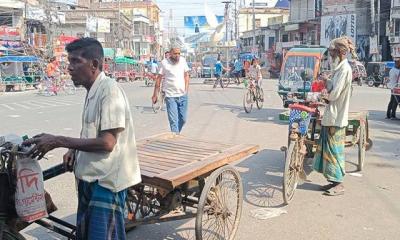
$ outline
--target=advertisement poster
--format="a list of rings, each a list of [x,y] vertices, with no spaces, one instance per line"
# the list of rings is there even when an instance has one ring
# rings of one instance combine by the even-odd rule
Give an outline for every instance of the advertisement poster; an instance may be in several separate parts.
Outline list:
[[[345,15],[323,16],[321,19],[321,38],[320,42],[322,46],[329,47],[330,42],[334,39],[343,36],[347,36],[352,39],[355,44],[356,42],[356,14],[343,14]]]
[[[207,21],[207,18],[204,16],[185,16],[184,19],[184,23],[185,33],[188,34],[193,34],[206,32],[210,32],[214,29],[212,29]],[[216,16],[216,17],[218,24],[222,24],[224,20],[224,16]]]

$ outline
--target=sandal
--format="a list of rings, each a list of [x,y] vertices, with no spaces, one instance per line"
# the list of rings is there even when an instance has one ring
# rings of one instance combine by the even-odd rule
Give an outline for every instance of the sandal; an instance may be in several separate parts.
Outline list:
[[[335,186],[334,185],[333,183],[329,183],[329,184],[322,186],[319,187],[319,190],[323,191],[327,191]]]
[[[330,189],[325,191],[324,194],[324,195],[331,196],[336,196],[343,195],[344,193],[344,187],[339,185],[337,186],[336,186]]]

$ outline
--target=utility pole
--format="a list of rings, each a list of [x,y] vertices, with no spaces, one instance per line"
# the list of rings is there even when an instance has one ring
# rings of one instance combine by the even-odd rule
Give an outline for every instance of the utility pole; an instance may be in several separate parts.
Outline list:
[[[252,3],[252,13],[253,17],[252,19],[253,35],[252,50],[253,52],[256,46],[256,34],[255,19],[255,0],[253,0]]]
[[[239,39],[238,38],[238,19],[237,4],[237,0],[235,0],[234,4],[235,4],[234,12],[235,28],[235,40]]]
[[[225,13],[224,11],[225,24],[226,30],[225,28],[226,33],[225,34],[225,40],[227,43],[228,39],[228,35],[229,31],[228,32],[229,16],[229,7],[230,3],[233,3],[230,1],[223,1],[222,3],[226,4],[225,5]]]

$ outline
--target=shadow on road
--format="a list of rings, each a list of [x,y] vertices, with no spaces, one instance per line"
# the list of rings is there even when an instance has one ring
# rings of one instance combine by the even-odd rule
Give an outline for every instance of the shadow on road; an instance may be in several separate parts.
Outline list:
[[[242,161],[235,166],[248,170],[241,173],[242,180],[244,188],[244,201],[252,205],[259,207],[279,207],[283,206],[282,190],[282,173],[284,165],[284,155],[281,151],[277,150],[264,149],[255,155]]]

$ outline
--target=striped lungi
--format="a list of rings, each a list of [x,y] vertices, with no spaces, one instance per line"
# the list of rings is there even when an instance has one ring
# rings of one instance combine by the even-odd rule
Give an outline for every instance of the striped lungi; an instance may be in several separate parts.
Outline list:
[[[315,154],[313,168],[317,171],[323,174],[325,178],[329,181],[334,182],[342,182],[345,174],[345,154],[344,156],[345,146],[346,129],[344,126],[343,128],[331,126],[322,126],[321,131],[319,142],[316,153]]]
[[[124,210],[127,191],[125,190],[115,193],[110,190],[99,185],[97,181],[90,183],[80,180],[78,180],[78,201],[77,224],[77,240],[126,240],[124,221]]]

